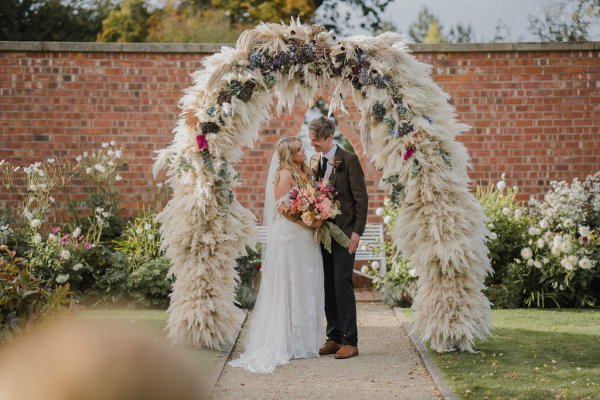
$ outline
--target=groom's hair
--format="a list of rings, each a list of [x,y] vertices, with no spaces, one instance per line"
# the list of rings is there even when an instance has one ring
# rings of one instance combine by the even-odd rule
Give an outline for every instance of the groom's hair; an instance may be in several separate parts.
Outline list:
[[[335,126],[334,122],[330,119],[323,116],[312,120],[309,124],[309,133],[314,134],[317,138],[321,139],[325,139],[334,134],[335,130]]]

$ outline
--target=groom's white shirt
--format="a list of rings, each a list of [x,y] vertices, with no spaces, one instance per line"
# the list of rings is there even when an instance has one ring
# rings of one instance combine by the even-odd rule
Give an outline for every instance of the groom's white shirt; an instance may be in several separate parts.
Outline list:
[[[325,175],[326,178],[329,179],[332,171],[332,162],[336,152],[337,148],[337,144],[334,143],[331,149],[325,154],[322,153],[319,162],[322,163],[322,157],[326,157],[328,161],[326,170]]]

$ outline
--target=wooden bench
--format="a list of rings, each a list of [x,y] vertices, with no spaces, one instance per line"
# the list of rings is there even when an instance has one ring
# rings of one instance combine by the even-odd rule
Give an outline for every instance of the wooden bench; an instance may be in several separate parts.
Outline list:
[[[384,275],[387,271],[385,257],[383,253],[384,235],[383,224],[367,224],[356,253],[355,261],[378,261],[380,274]],[[264,246],[267,240],[267,230],[265,226],[257,226],[259,233],[259,237],[260,243]],[[360,271],[361,270],[354,269],[354,273],[372,279],[373,277]],[[379,248],[381,254],[377,254],[373,251],[375,247]]]

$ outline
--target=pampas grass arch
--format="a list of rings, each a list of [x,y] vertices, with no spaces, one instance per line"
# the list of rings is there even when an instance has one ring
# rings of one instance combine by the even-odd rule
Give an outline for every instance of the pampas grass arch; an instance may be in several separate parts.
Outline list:
[[[277,99],[277,112],[293,106],[298,96],[307,104],[311,103],[319,87],[330,83],[334,89],[330,100],[331,110],[344,109],[343,94],[352,96],[361,113],[361,140],[374,165],[383,171],[381,186],[400,198],[402,209],[393,232],[393,239],[405,255],[410,257],[419,275],[418,290],[414,303],[415,315],[414,330],[437,351],[473,351],[473,339],[488,336],[491,323],[490,303],[483,294],[485,276],[491,272],[486,243],[488,233],[482,208],[469,191],[467,171],[469,160],[465,147],[454,139],[470,127],[456,122],[454,109],[447,102],[449,97],[430,78],[430,66],[419,62],[410,54],[400,35],[388,32],[375,37],[353,36],[338,41],[321,26],[291,21],[290,25],[264,23],[241,34],[235,48],[226,47],[204,60],[204,68],[193,75],[193,86],[187,89],[181,101],[182,113],[175,128],[173,144],[158,152],[153,174],[164,168],[174,195],[157,218],[161,224],[162,244],[172,263],[171,273],[176,276],[168,314],[167,333],[174,343],[220,348],[234,340],[235,326],[241,314],[233,302],[236,281],[235,260],[256,243],[255,216],[237,201],[232,190],[238,183],[233,164],[241,160],[243,147],[253,148],[261,126],[271,118],[273,98]]]

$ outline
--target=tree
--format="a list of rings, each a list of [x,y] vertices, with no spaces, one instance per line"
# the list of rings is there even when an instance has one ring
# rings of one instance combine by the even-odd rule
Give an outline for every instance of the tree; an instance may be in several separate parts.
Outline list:
[[[328,29],[340,33],[347,29],[352,29],[357,27],[352,23],[352,16],[358,12],[360,15],[358,26],[371,32],[381,31],[383,22],[381,15],[393,0],[315,0],[315,5],[320,17],[319,23]]]
[[[174,7],[172,2],[168,2],[164,9],[160,9],[153,12],[148,21],[148,35],[147,40],[151,42],[168,42],[185,43],[194,42],[231,43],[236,41],[239,35],[245,26],[238,24],[232,24],[229,19],[222,10],[202,8],[198,9],[195,5],[185,5],[178,7]]]
[[[0,40],[39,41],[93,41],[101,28],[101,22],[107,15],[111,6],[110,0],[102,0],[91,2],[84,0],[1,0],[0,5]]]
[[[445,40],[441,31],[441,28],[436,20],[433,20],[428,28],[427,33],[422,43],[432,44],[436,44],[440,43],[445,42]]]
[[[310,22],[314,17],[316,6],[314,0],[212,0],[212,6],[225,11],[232,24],[241,23],[241,24],[254,25],[259,22],[273,22],[277,23],[299,17],[303,22]]]
[[[148,29],[148,22],[149,14],[144,0],[124,0],[120,6],[110,12],[107,18],[102,23],[102,31],[98,36],[98,41],[103,42],[142,42],[146,40]]]
[[[529,30],[542,41],[555,42],[584,41],[590,41],[590,28],[591,26],[600,24],[600,0],[561,0],[545,7],[541,17],[529,15]]]
[[[430,30],[433,23],[435,22],[435,25],[431,33],[434,35],[434,31],[438,29],[441,34],[442,28],[439,19],[430,12],[427,7],[423,7],[419,13],[418,17],[416,22],[412,23],[409,27],[408,35],[416,42],[420,44],[424,42]]]
[[[511,34],[510,27],[500,19],[496,23],[494,36],[491,42],[506,42],[510,41]]]
[[[452,43],[469,43],[473,42],[472,32],[472,28],[470,24],[464,25],[461,23],[457,23],[455,26],[450,28],[447,40]]]

